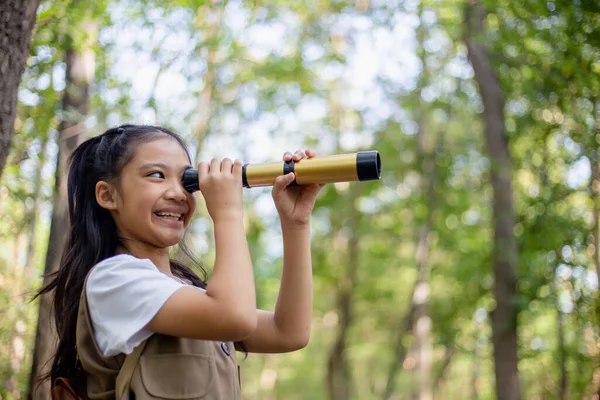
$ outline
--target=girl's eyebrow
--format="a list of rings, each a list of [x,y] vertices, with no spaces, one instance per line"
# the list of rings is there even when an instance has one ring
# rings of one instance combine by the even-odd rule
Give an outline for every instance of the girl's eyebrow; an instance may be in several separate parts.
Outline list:
[[[160,163],[156,162],[154,163],[146,163],[142,165],[138,168],[138,170],[142,170],[154,168],[161,168],[167,170],[169,169],[167,165],[163,163]]]
[[[166,164],[158,162],[153,162],[155,163],[146,163],[142,165],[137,169],[140,170],[140,171],[153,168],[161,168],[167,171],[171,170],[170,169]],[[182,171],[184,171],[189,168],[192,168],[191,165],[187,165],[183,166]]]

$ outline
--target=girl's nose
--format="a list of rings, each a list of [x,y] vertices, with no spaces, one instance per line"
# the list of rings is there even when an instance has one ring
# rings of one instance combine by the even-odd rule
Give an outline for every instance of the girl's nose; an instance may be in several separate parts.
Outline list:
[[[174,200],[179,202],[186,201],[187,197],[187,192],[184,187],[182,183],[179,181],[174,183],[169,187],[169,189],[166,193],[166,197],[170,200]]]

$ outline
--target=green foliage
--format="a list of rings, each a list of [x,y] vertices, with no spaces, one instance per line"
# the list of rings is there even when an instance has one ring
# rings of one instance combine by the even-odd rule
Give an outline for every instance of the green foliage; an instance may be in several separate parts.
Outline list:
[[[346,289],[351,239],[357,237],[357,272],[351,292],[352,318],[345,347],[354,399],[382,399],[389,367],[396,356],[392,351],[405,314],[410,310],[418,266],[416,255],[420,229],[429,220],[429,316],[432,321],[433,386],[435,398],[494,398],[494,365],[489,314],[494,308],[491,256],[494,213],[488,160],[483,138],[483,109],[463,42],[463,2],[327,1],[215,2],[180,0],[166,4],[149,1],[44,1],[40,8],[28,65],[22,80],[14,144],[0,186],[0,313],[0,387],[15,375],[21,395],[25,392],[37,308],[12,292],[17,283],[31,291],[40,283],[21,279],[28,241],[36,244],[30,266],[39,277],[45,257],[54,185],[57,130],[63,113],[65,50],[91,47],[95,55],[95,76],[90,91],[90,111],[85,121],[90,136],[120,122],[157,123],[176,128],[204,158],[221,155],[257,162],[280,156],[279,150],[310,147],[322,155],[377,149],[381,153],[383,173],[381,182],[328,184],[318,199],[313,218],[314,315],[311,342],[305,350],[285,355],[251,355],[242,362],[243,389],[247,399],[327,399],[328,358],[340,326],[339,295]],[[590,171],[598,166],[600,111],[600,9],[596,2],[501,1],[487,3],[485,42],[506,99],[505,124],[511,151],[518,248],[519,362],[523,398],[559,398],[562,366],[565,370],[568,398],[584,398],[599,390],[598,280],[593,258],[597,251],[598,181]],[[253,189],[245,193],[247,235],[253,258],[259,307],[272,308],[278,292],[282,263],[279,224],[267,189]],[[396,398],[408,398],[418,390],[412,331],[399,338],[408,351],[396,376]],[[199,213],[192,246],[208,267],[214,256],[208,217]],[[18,371],[11,369],[10,345],[19,319],[25,321],[25,352]],[[98,38],[85,36],[81,23],[98,22]],[[419,152],[417,130],[424,129],[427,154]],[[200,139],[196,125],[205,110],[207,130]],[[432,160],[429,169],[423,168],[423,156]],[[28,237],[33,221],[38,221],[32,238]]]

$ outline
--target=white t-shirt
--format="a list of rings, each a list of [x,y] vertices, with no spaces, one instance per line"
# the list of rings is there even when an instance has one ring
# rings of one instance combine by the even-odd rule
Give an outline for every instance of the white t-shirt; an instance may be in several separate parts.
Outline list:
[[[195,287],[178,281],[161,272],[149,259],[140,259],[124,253],[101,261],[93,269],[88,278],[86,288],[87,301],[95,339],[100,349],[105,356],[111,356],[121,353],[130,354],[137,345],[151,336],[154,332],[143,329],[152,319],[171,295],[181,288],[186,286]]]

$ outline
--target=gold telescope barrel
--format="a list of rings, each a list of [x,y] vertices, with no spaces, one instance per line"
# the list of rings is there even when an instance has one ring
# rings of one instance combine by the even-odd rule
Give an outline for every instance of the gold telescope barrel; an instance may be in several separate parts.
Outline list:
[[[301,185],[317,183],[321,184],[339,182],[378,180],[381,176],[381,161],[378,151],[371,150],[354,153],[310,158],[306,158],[296,162],[292,161],[286,161],[244,165],[242,173],[243,186],[247,188],[266,186],[272,186],[278,176],[287,174],[291,172],[295,172],[295,180],[293,184]],[[184,174],[183,183],[188,192],[199,190],[197,170],[189,169]]]
[[[299,185],[318,183],[327,183],[372,180],[380,179],[381,164],[379,155],[377,151],[366,151],[350,154],[335,155],[301,160],[297,162],[292,161],[286,162],[276,162],[261,164],[247,164],[244,169],[243,178],[245,187],[271,186],[278,176],[291,172],[295,173],[295,183]]]

